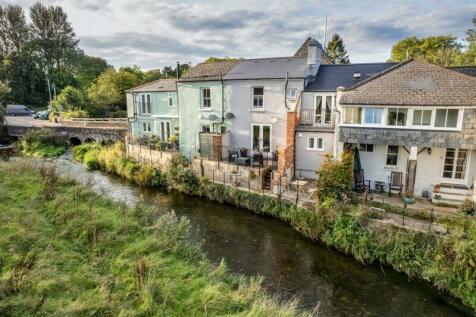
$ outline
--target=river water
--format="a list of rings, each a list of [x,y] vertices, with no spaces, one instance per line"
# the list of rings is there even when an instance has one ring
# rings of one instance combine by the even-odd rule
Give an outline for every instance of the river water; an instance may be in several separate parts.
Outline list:
[[[66,155],[52,161],[58,170],[82,183],[92,187],[95,191],[116,200],[130,204],[141,203],[153,206],[164,212],[174,210],[177,215],[184,215],[190,220],[194,236],[201,244],[211,262],[218,263],[224,258],[230,269],[234,272],[249,275],[259,274],[265,277],[264,285],[270,292],[284,299],[299,295],[301,307],[312,310],[319,301],[321,316],[425,316],[438,317],[465,316],[461,312],[443,302],[435,291],[425,283],[409,280],[405,275],[379,266],[365,266],[351,258],[301,237],[289,227],[277,220],[258,216],[244,210],[176,193],[170,193],[155,189],[142,189],[126,182],[119,178],[96,171],[86,171],[80,163],[72,162],[70,156]]]

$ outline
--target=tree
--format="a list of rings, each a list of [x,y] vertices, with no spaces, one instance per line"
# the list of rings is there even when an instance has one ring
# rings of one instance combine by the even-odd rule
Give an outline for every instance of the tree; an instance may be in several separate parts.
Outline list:
[[[165,66],[162,70],[162,74],[163,78],[177,78],[177,66],[174,67],[174,68],[170,66]],[[179,77],[181,77],[187,73],[190,67],[190,65],[188,64],[180,64],[179,67]]]
[[[316,191],[320,202],[330,201],[335,202],[347,202],[352,196],[352,189],[353,153],[350,151],[343,151],[340,161],[327,156],[321,166],[319,173],[319,177],[316,183]]]
[[[7,98],[11,91],[11,89],[10,85],[8,81],[0,81],[0,108],[2,108],[7,102]]]
[[[142,80],[142,72],[137,72],[137,68],[122,68],[117,71],[114,69],[108,69],[98,77],[96,83],[89,88],[87,93],[91,104],[85,109],[93,116],[107,116],[118,111],[125,112],[126,108],[126,102],[125,91],[139,85]]]
[[[18,5],[13,5],[9,4],[4,8],[0,7],[0,53],[4,59],[14,54],[18,54],[22,52],[24,47],[28,42],[30,37],[30,30],[25,17],[22,7]]]
[[[75,34],[66,14],[60,6],[45,6],[40,3],[35,3],[30,9],[31,26],[32,34],[32,46],[37,57],[41,67],[45,73],[47,80],[55,82],[58,88],[71,84],[74,80],[72,73],[73,63],[76,59],[78,54],[77,47],[78,41],[75,37]]]
[[[86,55],[82,52],[79,52],[77,58],[75,72],[75,77],[78,83],[79,87],[86,89],[93,84],[97,77],[108,69],[113,67],[107,63],[107,61],[99,57],[95,57]]]
[[[152,70],[146,71],[143,75],[142,83],[140,84],[145,84],[150,82],[158,80],[162,78],[163,78],[162,71],[161,73],[160,69],[154,69]]]
[[[339,34],[335,33],[334,33],[325,50],[330,59],[333,64],[349,64],[350,62],[348,54],[345,48],[345,46],[343,40]]]
[[[468,43],[468,45],[466,49],[462,55],[460,59],[460,64],[463,65],[476,65],[476,17],[471,20],[473,21],[472,22],[474,27],[473,29],[468,29],[466,33],[467,35],[466,40]]]
[[[87,104],[87,97],[84,92],[84,91],[71,86],[66,86],[61,92],[53,102],[52,105],[54,110],[59,111],[63,111],[82,110]]]
[[[453,36],[430,36],[425,38],[409,37],[397,42],[392,48],[390,61],[397,62],[404,61],[410,58],[424,60],[430,63],[443,66],[449,66],[458,65],[458,61],[461,57],[461,45],[457,42],[457,38]]]

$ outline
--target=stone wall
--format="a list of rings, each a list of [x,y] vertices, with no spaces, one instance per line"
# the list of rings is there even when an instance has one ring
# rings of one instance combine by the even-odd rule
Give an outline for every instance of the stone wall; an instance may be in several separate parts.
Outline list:
[[[168,167],[169,161],[173,156],[173,155],[179,153],[177,152],[162,151],[156,150],[152,150],[149,146],[141,145],[126,144],[127,155],[136,161],[149,164],[162,171]]]
[[[343,126],[340,127],[339,138],[339,142],[352,143],[385,144],[414,146],[425,147],[454,148],[459,148],[476,149],[476,109],[466,109],[464,114],[463,125],[463,131],[422,130],[399,129],[347,127]]]

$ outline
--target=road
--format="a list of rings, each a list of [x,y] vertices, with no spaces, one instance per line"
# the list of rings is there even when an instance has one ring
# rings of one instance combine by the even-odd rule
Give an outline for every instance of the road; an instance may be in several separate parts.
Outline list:
[[[34,127],[57,127],[62,125],[58,123],[54,123],[46,120],[33,119],[32,117],[28,116],[18,116],[10,117],[12,116],[7,116],[5,117],[6,125],[13,126]]]

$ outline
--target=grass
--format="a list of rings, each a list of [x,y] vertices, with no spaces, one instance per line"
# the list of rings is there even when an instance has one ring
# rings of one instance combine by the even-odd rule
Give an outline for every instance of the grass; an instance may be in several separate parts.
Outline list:
[[[101,197],[71,181],[58,178],[52,169],[27,163],[0,163],[0,238],[0,316],[13,316],[51,315],[60,316],[311,316],[297,311],[296,301],[280,302],[266,293],[261,286],[261,278],[247,278],[229,273],[225,264],[213,266],[196,245],[191,242],[189,231],[189,221],[185,218],[179,218],[172,213],[160,214],[155,209],[130,208]]]
[[[53,131],[47,130],[29,130],[25,135],[20,142],[19,146],[22,154],[25,156],[30,157],[40,158],[55,157],[62,155],[65,151],[67,147],[66,141],[63,137],[55,135]]]
[[[376,226],[372,221],[368,206],[361,204],[323,203],[313,211],[298,207],[294,204],[281,201],[275,197],[241,190],[236,188],[214,183],[205,178],[199,178],[189,169],[184,167],[182,159],[178,156],[171,160],[167,171],[156,172],[162,180],[161,185],[166,184],[168,188],[188,194],[202,197],[221,203],[225,203],[260,214],[274,217],[283,221],[305,236],[315,241],[319,241],[344,253],[351,255],[363,263],[380,263],[391,267],[398,271],[405,273],[410,277],[425,280],[442,292],[460,300],[464,305],[476,312],[476,223],[472,217],[438,217],[437,221],[449,229],[450,234],[444,237],[440,237],[431,233],[412,232],[401,228],[383,224]],[[416,217],[426,218],[424,214],[411,214]],[[108,164],[101,163],[99,168],[106,169]],[[111,148],[102,149],[107,152],[114,152]],[[116,157],[122,153],[117,152],[110,156]],[[396,209],[391,211],[398,213],[402,211]]]

